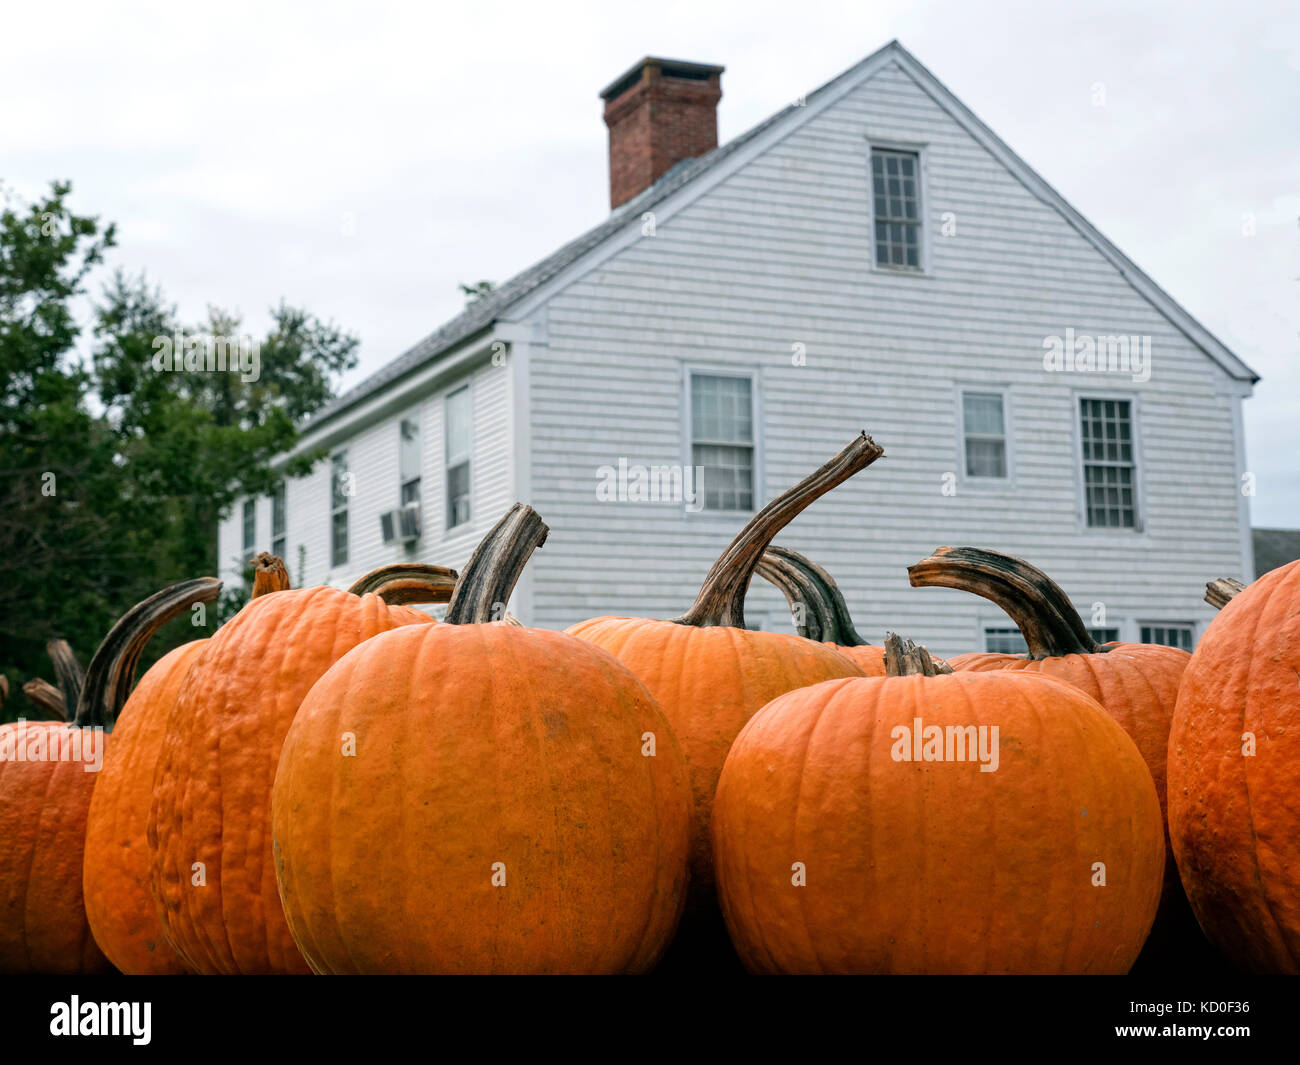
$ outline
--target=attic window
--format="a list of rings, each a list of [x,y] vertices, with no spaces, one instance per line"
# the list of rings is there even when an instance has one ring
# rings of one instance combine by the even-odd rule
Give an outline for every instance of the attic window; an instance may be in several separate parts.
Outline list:
[[[875,262],[878,267],[919,272],[921,268],[921,220],[919,152],[872,147],[871,154]]]

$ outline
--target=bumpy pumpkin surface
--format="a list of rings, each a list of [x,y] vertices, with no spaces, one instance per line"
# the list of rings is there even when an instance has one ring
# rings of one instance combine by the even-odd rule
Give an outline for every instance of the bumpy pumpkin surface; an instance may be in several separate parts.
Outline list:
[[[111,967],[92,937],[83,906],[81,875],[86,815],[97,773],[85,770],[96,758],[86,751],[81,759],[24,761],[13,760],[18,749],[71,750],[72,728],[64,722],[18,722],[0,726],[0,973],[72,974],[105,972]],[[107,734],[100,734],[95,742],[106,744]]]
[[[532,509],[517,505],[486,539],[462,577],[468,591],[452,600],[443,625],[404,628],[377,636],[348,653],[312,687],[288,733],[275,782],[272,817],[279,881],[289,926],[314,971],[330,973],[608,973],[645,971],[664,950],[684,902],[690,802],[684,761],[666,722],[643,685],[611,656],[565,634],[487,622],[505,602],[528,555],[547,531]],[[502,551],[515,557],[481,590],[474,583]]]
[[[149,640],[163,624],[196,603],[214,600],[222,587],[218,580],[207,578],[173,584],[129,610],[103,640],[87,670],[83,685],[79,679],[68,687],[77,689],[72,722],[24,722],[0,726],[0,972],[58,974],[98,973],[112,968],[91,934],[83,894],[83,865],[88,813],[100,768],[110,755],[109,731],[127,698],[140,655]]]
[[[276,887],[269,821],[272,783],[284,738],[304,696],[330,666],[355,646],[394,627],[432,624],[428,614],[408,607],[390,606],[377,594],[356,595],[329,586],[276,592],[255,597],[206,644],[186,676],[168,719],[147,826],[151,856],[150,881],[166,937],[189,967],[202,974],[309,972],[290,935]]]
[[[1261,973],[1300,973],[1300,791],[1296,785],[1300,754],[1300,561],[1269,572],[1230,599],[1204,633],[1183,676],[1169,742],[1168,786],[1170,831],[1174,853],[1191,906],[1208,937],[1237,964]]]
[[[143,676],[123,708],[113,733],[112,755],[107,756],[92,796],[87,820],[83,880],[86,912],[95,940],[114,966],[127,975],[175,975],[188,971],[179,956],[166,941],[149,886],[150,856],[146,836],[155,772],[169,716],[182,682],[207,641],[198,639],[170,651]]]
[[[578,623],[566,631],[611,653],[645,683],[672,726],[687,759],[694,805],[689,909],[716,912],[709,827],[713,796],[724,760],[737,733],[755,712],[780,693],[832,678],[863,675],[858,666],[829,645],[793,635],[749,630],[744,624],[744,595],[772,539],[809,504],[879,458],[883,452],[865,433],[824,466],[765,506],[741,531],[711,569],[690,612],[675,620],[605,617]]]
[[[936,676],[895,676],[831,681],[781,696],[755,716],[737,738],[722,773],[715,802],[713,829],[720,901],[739,954],[752,972],[772,973],[1125,973],[1137,957],[1157,910],[1164,862],[1163,832],[1154,784],[1133,742],[1095,701],[1063,682],[1030,673],[958,673]],[[895,758],[917,728],[946,730],[998,726],[998,768],[982,773],[979,759],[914,761]],[[1097,886],[1098,863],[1104,863],[1105,886]]]

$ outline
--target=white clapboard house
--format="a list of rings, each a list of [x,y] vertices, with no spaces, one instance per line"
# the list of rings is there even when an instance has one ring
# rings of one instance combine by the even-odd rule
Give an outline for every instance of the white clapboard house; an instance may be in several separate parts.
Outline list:
[[[1201,599],[1207,578],[1253,575],[1241,406],[1258,377],[1076,211],[896,41],[727,144],[715,144],[721,67],[646,58],[602,92],[609,135],[612,211],[607,220],[473,304],[311,419],[299,446],[329,452],[311,475],[235,507],[218,534],[223,577],[238,582],[241,557],[266,548],[285,557],[296,583],[347,583],[387,561],[423,560],[461,567],[478,540],[514,500],[532,503],[552,528],[510,607],[529,624],[558,628],[601,613],[673,617],[686,609],[710,563],[754,509],[822,463],[865,427],[888,455],[800,516],[777,542],[812,555],[839,581],[862,634],[877,642],[893,628],[948,654],[977,647],[1015,649],[1019,638],[995,606],[949,589],[911,589],[904,568],[942,544],[985,546],[1025,557],[1055,576],[1103,637],[1192,644],[1213,614]],[[690,499],[644,499],[637,468],[703,467]],[[757,578],[747,602],[750,626],[790,630],[784,600]]]

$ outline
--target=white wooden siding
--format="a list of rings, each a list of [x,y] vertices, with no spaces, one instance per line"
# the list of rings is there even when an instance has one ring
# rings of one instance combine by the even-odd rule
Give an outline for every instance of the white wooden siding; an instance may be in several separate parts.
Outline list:
[[[670,617],[685,610],[708,566],[740,524],[666,505],[597,502],[597,468],[609,463],[680,463],[684,408],[682,366],[757,367],[761,398],[762,502],[796,481],[866,428],[888,456],[809,510],[777,541],[807,552],[838,578],[863,635],[878,642],[889,628],[913,636],[945,655],[979,646],[982,625],[1005,621],[995,609],[955,591],[909,588],[904,567],[943,544],[973,544],[1020,554],[1049,571],[1084,608],[1101,600],[1114,618],[1208,619],[1211,610],[1199,601],[1207,578],[1240,572],[1242,533],[1232,398],[1223,398],[1226,375],[1131,287],[1098,250],[1025,187],[896,66],[892,65],[632,244],[550,299],[543,310],[548,341],[531,352],[530,497],[553,530],[532,564],[532,623],[556,628],[603,612]],[[1087,530],[1079,505],[1077,391],[1128,392],[1139,398],[1144,532]],[[925,145],[928,275],[900,276],[872,269],[868,153],[872,139]],[[954,392],[958,383],[1006,388],[1015,479],[1007,487],[963,485]],[[1072,327],[1079,334],[1152,336],[1152,376],[1145,384],[1119,374],[1044,373],[1042,340]],[[785,619],[780,597],[757,580],[750,599],[754,618]],[[955,236],[938,231],[945,211],[955,214]],[[958,474],[958,495],[941,494],[947,473]],[[806,345],[807,365],[791,365],[794,343]]]

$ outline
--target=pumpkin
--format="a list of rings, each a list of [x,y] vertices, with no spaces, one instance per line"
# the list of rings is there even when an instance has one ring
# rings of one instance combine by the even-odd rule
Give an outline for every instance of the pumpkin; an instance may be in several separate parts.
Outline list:
[[[910,583],[917,587],[943,586],[971,592],[997,604],[1016,624],[1029,647],[1026,655],[977,652],[952,657],[949,661],[957,671],[1013,670],[1043,673],[1076,686],[1098,701],[1136,743],[1153,777],[1164,817],[1166,810],[1166,764],[1170,725],[1182,675],[1191,657],[1185,650],[1160,645],[1123,643],[1100,645],[1093,639],[1065,592],[1042,571],[1018,558],[982,549],[944,547],[908,569]],[[1168,850],[1162,906],[1152,936],[1150,961],[1183,964],[1202,942],[1190,917],[1171,850]]]
[[[610,652],[646,684],[679,738],[689,767],[694,809],[689,910],[716,913],[709,828],[710,812],[719,774],[733,739],[753,714],[779,694],[832,678],[863,675],[860,667],[832,647],[794,635],[750,630],[745,627],[743,606],[750,579],[773,538],[809,504],[879,458],[884,452],[864,433],[825,465],[765,506],[745,526],[711,568],[690,611],[670,621],[635,618],[603,617],[576,624],[566,631]]]
[[[314,682],[349,649],[379,633],[399,626],[433,624],[430,615],[406,606],[389,604],[381,594],[357,594],[327,586],[257,594],[207,642],[190,666],[170,708],[156,765],[146,830],[150,856],[150,886],[163,932],[186,966],[200,974],[303,973],[309,971],[288,933],[275,881],[269,826],[271,789],[282,743],[298,707]],[[455,579],[454,571],[429,566],[428,601],[444,600]],[[256,560],[259,580],[284,564],[265,553]]]
[[[1206,934],[1235,964],[1257,973],[1300,973],[1300,803],[1296,788],[1296,769],[1300,764],[1300,560],[1271,571],[1237,593],[1212,585],[1206,599],[1214,603],[1216,590],[1224,604],[1199,641],[1182,679],[1169,742],[1168,784],[1169,824],[1173,851],[1191,907]]]
[[[776,586],[785,596],[790,607],[796,630],[801,636],[830,644],[857,664],[868,677],[884,675],[883,647],[868,644],[857,632],[842,594],[832,578],[824,569],[796,551],[773,544],[764,554],[756,570],[757,574]]]
[[[829,681],[780,696],[753,717],[732,746],[715,797],[713,830],[719,897],[734,944],[747,968],[756,973],[1125,973],[1138,955],[1158,906],[1164,860],[1163,833],[1154,782],[1133,742],[1093,699],[1066,683],[1029,672],[938,671],[921,649],[891,634],[886,643],[887,676]]]
[[[174,975],[189,971],[180,957],[166,940],[149,886],[151,856],[147,843],[147,827],[156,766],[166,732],[166,726],[181,685],[207,642],[206,638],[183,644],[159,660],[141,679],[118,715],[112,746],[94,790],[87,821],[83,881],[87,917],[96,942],[115,967],[129,975]],[[251,598],[289,588],[289,577],[281,559],[265,554],[256,560]]]
[[[82,682],[68,686],[76,692],[72,721],[26,721],[0,726],[0,973],[80,974],[102,972],[111,967],[92,936],[83,904],[82,865],[88,810],[114,718],[126,699],[142,650],[159,627],[196,603],[212,601],[220,592],[221,582],[208,578],[181,582],[157,593],[128,611],[101,643]]]
[[[342,657],[312,687],[287,734],[275,780],[272,815],[276,868],[288,926],[313,971],[324,973],[642,973],[654,964],[669,940],[684,902],[690,802],[684,757],[646,687],[607,653],[565,634],[497,622],[532,551],[544,542],[548,529],[533,509],[517,503],[480,544],[468,564],[441,625],[397,629],[371,638]]]

